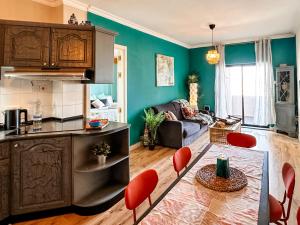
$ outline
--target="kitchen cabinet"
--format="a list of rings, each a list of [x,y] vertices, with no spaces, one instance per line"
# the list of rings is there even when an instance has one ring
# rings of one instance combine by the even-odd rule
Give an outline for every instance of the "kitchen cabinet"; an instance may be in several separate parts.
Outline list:
[[[53,24],[29,22],[0,20],[0,66],[15,67],[15,70],[30,72],[32,68],[33,71],[48,70],[69,71],[75,68],[85,71],[85,76],[90,80],[85,83],[113,83],[114,57],[114,44],[116,33],[99,27],[89,26],[80,26],[61,24]]]
[[[46,138],[36,139],[31,139],[11,142],[11,162],[12,176],[11,174],[12,183],[11,214],[14,215],[51,209],[69,206],[71,202],[71,136],[67,136],[65,137]]]
[[[9,25],[5,27],[4,44],[4,66],[19,66],[34,67],[49,66],[49,52],[50,32],[50,28],[37,27],[29,26],[19,26]]]
[[[9,144],[7,143],[0,143],[0,220],[2,220],[9,216],[9,180],[10,182],[9,175],[10,177],[9,170],[9,153]]]
[[[113,83],[114,81],[113,71],[114,69],[114,45],[115,35],[112,34],[104,31],[100,29],[97,29],[95,33],[95,58],[97,59],[95,63],[95,74],[93,79],[93,83]]]
[[[46,69],[73,68],[93,68],[94,64],[94,55],[93,50],[94,38],[93,33],[95,29],[94,27],[85,27],[64,25],[18,22],[9,22],[1,25],[0,33],[0,46],[3,46],[3,51],[0,55],[0,59],[1,66],[26,67],[37,67]],[[1,36],[5,36],[2,39]]]
[[[54,66],[62,68],[65,67],[71,67],[92,68],[93,66],[93,32],[89,30],[81,30],[63,29],[59,29],[53,28],[51,34],[52,45],[51,58],[51,66]]]

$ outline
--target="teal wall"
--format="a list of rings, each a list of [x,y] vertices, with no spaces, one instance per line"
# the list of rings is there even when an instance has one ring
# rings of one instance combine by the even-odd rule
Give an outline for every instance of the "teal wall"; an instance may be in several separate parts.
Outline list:
[[[207,63],[206,58],[206,54],[210,47],[206,47],[204,48],[200,48],[190,49],[189,52],[190,71],[193,72],[197,73],[199,76],[199,93],[200,95],[198,99],[198,104],[201,109],[205,105],[210,105],[212,110],[214,110],[215,101],[214,94],[215,69],[215,65],[211,65]]]
[[[130,143],[133,144],[139,141],[139,137],[142,133],[144,127],[143,116],[143,112],[144,108],[173,100],[177,98],[187,98],[186,82],[186,78],[189,71],[189,50],[185,48],[161,39],[155,37],[101,17],[91,13],[88,13],[88,18],[93,24],[120,33],[116,38],[116,44],[124,45],[127,46],[127,72],[128,76],[127,80],[128,90],[127,96],[128,100],[128,121],[131,125]],[[175,58],[175,86],[171,87],[156,87],[155,82],[156,73],[155,72],[155,56],[157,53],[164,54]]]
[[[210,47],[205,47],[203,48],[198,48],[189,50],[190,64],[190,70],[194,72],[199,73],[200,77],[200,91],[202,96],[199,100],[199,107],[203,108],[203,105],[209,104],[213,110],[214,109],[215,103],[214,99],[215,97],[214,92],[215,70],[215,65],[210,65],[206,62],[205,55]],[[296,66],[296,41],[294,37],[291,38],[275,39],[271,41],[272,54],[273,66],[275,72],[275,67],[277,67],[281,64],[285,64],[292,65]],[[225,45],[225,61],[226,65],[251,64],[255,63],[255,47],[254,43],[243,43],[239,44]]]

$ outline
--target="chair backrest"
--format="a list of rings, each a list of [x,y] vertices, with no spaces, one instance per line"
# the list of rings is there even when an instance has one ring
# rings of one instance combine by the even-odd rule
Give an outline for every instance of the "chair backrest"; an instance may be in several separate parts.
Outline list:
[[[131,209],[130,210],[134,209],[138,206],[146,199],[147,199],[154,190],[158,182],[158,176],[156,171],[152,169],[145,171],[137,176],[132,180],[130,181],[125,190],[125,202],[127,209]]]
[[[297,213],[297,221],[298,225],[300,225],[300,208],[299,206]]]
[[[177,173],[177,174],[185,167],[186,167],[191,158],[191,151],[189,147],[183,147],[178,150],[177,150],[173,156],[173,164],[174,168]]]
[[[283,167],[282,168],[282,173],[283,181],[285,186],[286,194],[289,199],[291,199],[293,195],[295,184],[295,171],[293,167],[288,163],[284,163]]]
[[[256,146],[256,138],[254,136],[247,134],[235,132],[233,132],[228,134],[227,135],[227,142],[231,145],[240,147],[249,148]]]

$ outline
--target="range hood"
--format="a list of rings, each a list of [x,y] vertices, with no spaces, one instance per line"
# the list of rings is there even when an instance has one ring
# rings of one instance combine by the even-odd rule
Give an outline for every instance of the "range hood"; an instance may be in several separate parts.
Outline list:
[[[5,67],[1,67],[1,77],[20,79],[35,80],[72,80],[85,81],[89,80],[87,77],[87,70],[85,69],[37,69],[23,68]]]

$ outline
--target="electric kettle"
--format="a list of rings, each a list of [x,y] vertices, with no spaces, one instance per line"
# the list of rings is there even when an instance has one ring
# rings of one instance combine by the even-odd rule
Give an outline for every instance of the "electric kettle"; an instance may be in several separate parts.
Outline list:
[[[28,114],[27,109],[9,109],[4,111],[4,126],[5,130],[19,129],[21,124],[27,123],[28,121]]]

